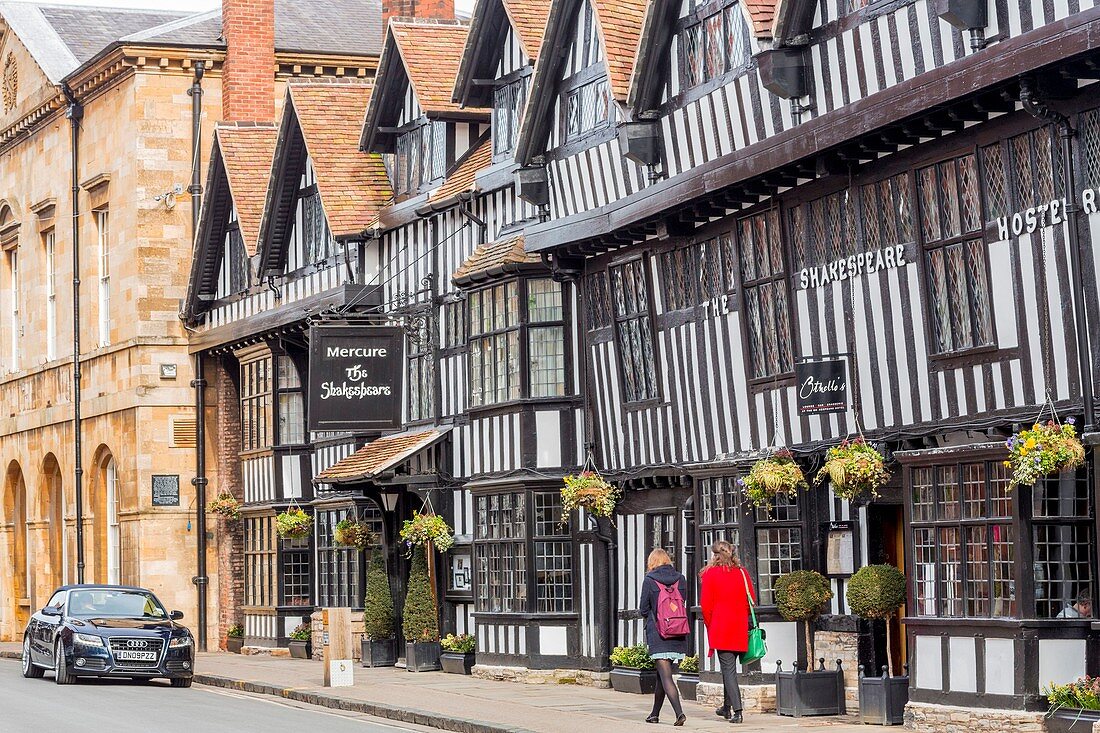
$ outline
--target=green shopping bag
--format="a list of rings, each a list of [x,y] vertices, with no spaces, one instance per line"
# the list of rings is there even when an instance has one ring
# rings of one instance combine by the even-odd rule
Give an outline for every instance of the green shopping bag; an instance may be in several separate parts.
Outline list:
[[[749,603],[752,622],[748,634],[748,646],[745,652],[740,653],[740,659],[742,666],[744,666],[761,659],[767,654],[766,633],[758,624],[755,614],[755,606],[748,583],[747,573],[742,567],[743,579],[745,583],[746,595]]]

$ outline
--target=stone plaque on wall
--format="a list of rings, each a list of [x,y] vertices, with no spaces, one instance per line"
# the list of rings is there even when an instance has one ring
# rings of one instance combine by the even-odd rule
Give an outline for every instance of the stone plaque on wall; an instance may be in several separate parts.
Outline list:
[[[180,500],[179,475],[153,475],[151,483],[152,493],[152,506],[180,506]]]

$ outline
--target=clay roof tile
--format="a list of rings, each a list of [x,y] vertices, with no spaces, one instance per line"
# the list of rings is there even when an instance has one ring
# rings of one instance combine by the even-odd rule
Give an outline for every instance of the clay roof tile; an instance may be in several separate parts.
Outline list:
[[[230,124],[219,124],[215,130],[225,169],[241,235],[249,255],[255,254],[258,244],[259,230],[278,133],[274,126],[266,125],[243,126]]]
[[[386,470],[396,465],[432,444],[449,432],[450,427],[440,427],[429,430],[397,434],[376,439],[352,454],[342,459],[318,474],[315,480],[320,483],[345,483],[369,480]]]

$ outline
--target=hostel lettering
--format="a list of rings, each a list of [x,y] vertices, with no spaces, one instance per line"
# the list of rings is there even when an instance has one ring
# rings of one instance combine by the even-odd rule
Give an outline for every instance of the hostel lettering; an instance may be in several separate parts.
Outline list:
[[[1004,241],[1026,234],[1034,233],[1037,229],[1049,226],[1057,226],[1065,223],[1068,204],[1066,198],[1057,198],[1050,201],[997,219],[998,241]],[[1086,188],[1081,193],[1081,208],[1087,216],[1099,212],[1100,189]]]
[[[802,269],[799,274],[799,288],[808,289],[864,274],[873,274],[881,270],[905,266],[907,263],[903,244],[869,252],[865,252],[838,259],[825,265]]]

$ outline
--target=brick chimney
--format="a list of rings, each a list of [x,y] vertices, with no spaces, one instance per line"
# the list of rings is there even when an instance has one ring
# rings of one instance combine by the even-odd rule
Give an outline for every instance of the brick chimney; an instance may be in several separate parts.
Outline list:
[[[455,13],[454,0],[382,0],[382,20],[383,34],[385,35],[391,17],[408,17],[442,19],[455,19]]]
[[[274,0],[222,0],[222,35],[228,48],[222,71],[222,116],[225,121],[273,122],[275,105],[274,77],[275,73],[275,19]]]

